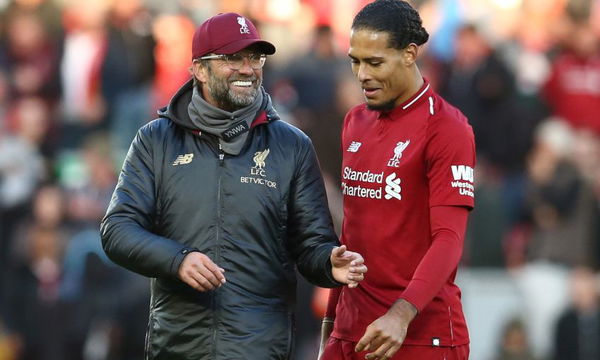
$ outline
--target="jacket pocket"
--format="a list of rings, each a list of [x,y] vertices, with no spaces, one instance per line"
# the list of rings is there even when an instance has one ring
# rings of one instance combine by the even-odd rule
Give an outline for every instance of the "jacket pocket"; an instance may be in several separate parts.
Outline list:
[[[230,306],[222,308],[218,333],[219,338],[216,359],[239,359],[284,360],[290,359],[293,348],[293,324],[290,312],[282,309],[273,310],[276,307],[261,304],[252,306]]]
[[[288,220],[288,216],[287,201],[285,198],[280,206],[279,213],[279,230],[277,242],[277,250],[278,258],[288,271],[291,269],[290,262],[293,261],[290,255],[287,245],[288,235],[287,237],[288,226],[287,224]]]

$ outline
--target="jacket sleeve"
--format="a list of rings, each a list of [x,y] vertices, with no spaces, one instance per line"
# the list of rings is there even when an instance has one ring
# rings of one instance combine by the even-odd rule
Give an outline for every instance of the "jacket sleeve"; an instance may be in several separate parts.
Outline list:
[[[192,250],[173,240],[157,235],[152,232],[154,226],[156,211],[155,170],[153,164],[153,151],[151,139],[152,132],[157,126],[151,122],[140,130],[133,141],[127,155],[115,190],[113,194],[106,214],[101,223],[101,236],[103,248],[110,259],[119,265],[137,273],[150,277],[161,277],[176,276],[180,264],[187,253]]]
[[[297,158],[296,170],[290,192],[288,207],[289,214],[288,221],[288,247],[297,265],[299,271],[307,280],[315,285],[323,287],[334,287],[342,285],[333,278],[331,271],[330,255],[333,248],[339,244],[333,228],[323,181],[315,152],[309,139],[306,138],[302,145],[300,154]]]

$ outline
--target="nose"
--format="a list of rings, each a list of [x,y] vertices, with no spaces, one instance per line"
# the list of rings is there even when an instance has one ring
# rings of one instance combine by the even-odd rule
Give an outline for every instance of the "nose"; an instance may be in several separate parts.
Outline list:
[[[355,75],[360,82],[363,82],[370,79],[370,75],[367,70],[367,66],[364,64],[359,64],[358,66],[357,64]]]
[[[243,63],[238,72],[242,74],[249,74],[249,75],[253,74],[254,70],[251,66],[250,64],[250,60],[246,57],[243,57]]]

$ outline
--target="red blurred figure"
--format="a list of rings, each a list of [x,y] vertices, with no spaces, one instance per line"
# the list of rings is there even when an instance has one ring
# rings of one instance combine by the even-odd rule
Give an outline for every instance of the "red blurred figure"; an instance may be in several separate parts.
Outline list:
[[[586,128],[600,134],[600,39],[588,22],[573,23],[568,41],[565,48],[554,61],[550,77],[545,85],[543,93],[545,99],[555,115],[563,118],[575,128]]]

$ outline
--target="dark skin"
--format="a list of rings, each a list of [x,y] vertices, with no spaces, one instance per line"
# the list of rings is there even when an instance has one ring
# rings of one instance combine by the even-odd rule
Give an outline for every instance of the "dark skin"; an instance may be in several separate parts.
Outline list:
[[[350,41],[350,47],[348,53],[351,63],[353,73],[359,81],[368,107],[375,110],[390,110],[402,104],[417,92],[424,82],[416,63],[419,47],[413,42],[403,49],[397,49],[389,46],[390,37],[388,33],[366,29],[352,30]]]
[[[396,301],[384,315],[377,319],[368,326],[364,334],[355,347],[355,352],[372,351],[365,356],[366,359],[390,359],[400,348],[406,336],[408,327],[411,322],[417,314],[417,309],[411,304],[403,299]]]
[[[388,33],[364,29],[352,30],[348,55],[351,59],[352,71],[360,82],[367,105],[370,109],[379,110],[390,110],[402,104],[416,93],[424,83],[423,79],[416,64],[419,47],[413,42],[403,49],[397,49],[389,46],[390,38]],[[414,306],[405,300],[401,299],[395,302],[385,314],[374,321],[367,327],[364,334],[355,347],[355,352],[370,351],[364,358],[371,360],[376,359],[383,360],[390,359],[400,348],[406,336],[408,327],[418,312]]]

